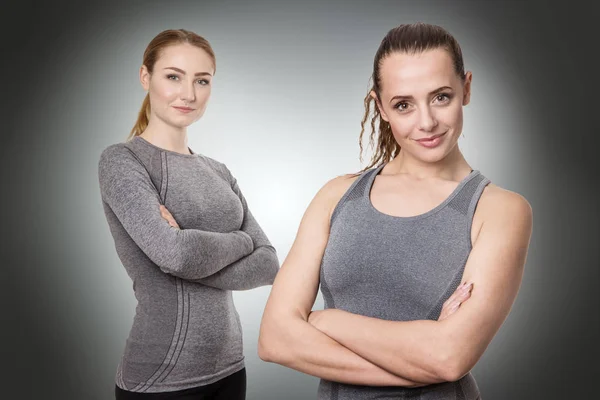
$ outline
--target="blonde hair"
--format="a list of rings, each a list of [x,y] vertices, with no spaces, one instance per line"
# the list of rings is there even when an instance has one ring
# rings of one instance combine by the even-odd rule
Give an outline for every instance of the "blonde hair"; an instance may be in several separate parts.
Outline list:
[[[154,66],[160,55],[161,50],[169,46],[183,43],[187,43],[195,46],[205,51],[211,58],[216,71],[216,59],[212,48],[207,40],[193,32],[181,29],[175,30],[165,30],[156,35],[148,45],[143,55],[143,63],[152,75]],[[150,116],[151,106],[148,93],[144,99],[135,124],[130,133],[127,139],[130,139],[141,134],[147,128]]]

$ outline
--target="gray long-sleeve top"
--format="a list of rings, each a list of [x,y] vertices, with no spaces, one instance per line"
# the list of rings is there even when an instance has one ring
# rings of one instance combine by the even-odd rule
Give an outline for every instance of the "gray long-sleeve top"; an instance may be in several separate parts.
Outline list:
[[[280,266],[275,250],[250,212],[235,179],[225,165],[197,153],[187,155],[162,149],[138,136],[129,141],[109,146],[102,152],[99,163],[99,180],[104,209],[119,257],[132,281],[138,303],[134,320],[116,376],[116,384],[123,389],[138,392],[158,392],[179,390],[212,383],[243,368],[242,332],[239,317],[233,303],[231,290],[244,290],[271,284]],[[164,204],[178,222],[180,229],[172,227],[160,215],[159,204]]]

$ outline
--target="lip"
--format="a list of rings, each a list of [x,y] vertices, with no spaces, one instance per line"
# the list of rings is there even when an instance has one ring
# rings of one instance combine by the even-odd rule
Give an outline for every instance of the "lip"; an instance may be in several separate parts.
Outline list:
[[[447,132],[447,131],[440,134],[434,135],[428,138],[415,139],[416,142],[423,146],[427,148],[432,148],[436,147],[440,144],[442,139],[441,139]]]
[[[172,107],[184,113],[188,113],[194,111],[194,109],[192,108],[186,107],[182,107],[174,106]]]

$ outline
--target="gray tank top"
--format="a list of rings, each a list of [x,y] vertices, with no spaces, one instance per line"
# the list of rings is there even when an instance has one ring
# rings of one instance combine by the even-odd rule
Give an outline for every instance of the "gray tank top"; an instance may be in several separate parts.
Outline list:
[[[326,308],[335,308],[358,314],[381,319],[400,321],[429,319],[437,320],[444,302],[455,290],[460,283],[467,258],[471,250],[471,225],[476,206],[484,188],[490,181],[477,171],[472,171],[441,204],[423,214],[407,217],[397,217],[385,214],[375,209],[370,200],[370,192],[375,179],[385,164],[361,174],[339,201],[331,216],[330,235],[321,266],[320,285]],[[320,380],[318,400],[413,399],[429,400],[436,399],[476,400],[480,395],[475,381],[470,373],[458,381],[436,384],[418,388],[360,386]]]

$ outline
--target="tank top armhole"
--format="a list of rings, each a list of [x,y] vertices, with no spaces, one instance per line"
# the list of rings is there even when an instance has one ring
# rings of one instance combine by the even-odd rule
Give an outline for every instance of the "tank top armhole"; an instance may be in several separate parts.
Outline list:
[[[364,172],[359,175],[357,179],[356,179],[342,196],[335,206],[330,219],[330,229],[333,224],[337,216],[341,210],[343,206],[347,201],[352,194],[358,189],[356,189],[360,182],[365,180],[372,173],[378,169],[376,168]]]
[[[466,237],[468,246],[471,251],[472,247],[471,237],[473,220],[474,216],[478,203],[485,188],[491,181],[487,178],[481,176],[481,180],[477,186],[469,204],[467,211],[467,217],[466,224],[467,222]]]

